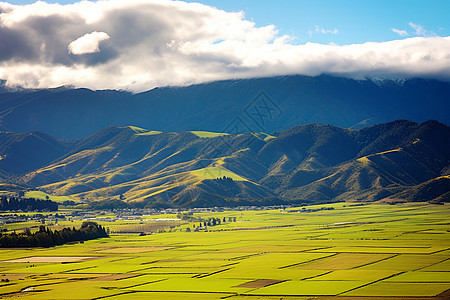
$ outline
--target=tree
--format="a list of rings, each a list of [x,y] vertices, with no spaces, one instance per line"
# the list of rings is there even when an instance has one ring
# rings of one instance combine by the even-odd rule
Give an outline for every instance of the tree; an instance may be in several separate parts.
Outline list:
[[[103,237],[108,237],[105,228],[94,222],[84,222],[82,227],[78,230],[69,228],[64,228],[61,230],[52,231],[51,229],[41,225],[36,233],[32,233],[29,229],[24,232],[26,233],[17,234],[14,232],[10,234],[6,234],[0,235],[0,247],[49,247],[57,245],[61,245],[68,242],[77,241],[83,242],[81,241]]]
[[[19,210],[24,211],[58,211],[58,203],[54,202],[50,200],[39,200],[32,198],[0,197],[0,210],[6,210],[15,211]]]

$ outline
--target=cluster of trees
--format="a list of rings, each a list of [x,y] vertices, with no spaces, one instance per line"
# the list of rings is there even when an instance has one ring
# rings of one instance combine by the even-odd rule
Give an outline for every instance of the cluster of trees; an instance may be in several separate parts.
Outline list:
[[[12,197],[0,196],[0,211],[58,211],[58,203],[54,202],[50,200],[41,200],[33,198],[20,198]]]
[[[226,216],[225,218],[224,216],[222,220],[219,218],[209,218],[208,221],[200,222],[199,226],[201,227],[221,225],[221,224],[226,222],[227,220]],[[228,217],[228,222],[236,222],[236,217]]]
[[[222,176],[224,177],[219,177],[215,179],[215,181],[220,182],[233,182],[233,179],[230,177]]]
[[[217,218],[208,218],[208,220],[206,220],[200,217],[195,217],[192,212],[181,212],[177,214],[178,218],[184,221],[195,222],[199,222],[199,227],[214,226],[222,224],[227,222],[227,217],[223,217],[223,219]],[[228,217],[228,222],[236,222],[236,217]]]
[[[223,224],[227,222],[227,217],[223,217],[223,219],[217,218],[210,218],[207,220],[199,222],[199,224],[197,228],[194,223],[194,226],[193,224],[194,231],[199,231],[200,228],[205,228],[209,227]],[[228,222],[236,222],[237,217],[228,217]],[[186,228],[186,232],[191,232],[191,230],[188,226],[188,228]]]
[[[60,201],[61,205],[66,206],[74,206],[78,204],[74,201],[70,200],[66,200],[62,202],[61,203]]]
[[[44,226],[40,226],[38,231],[33,233],[32,233],[28,227],[23,233],[18,234],[14,232],[9,234],[4,234],[0,233],[0,247],[4,248],[17,247],[50,247],[60,245],[71,242],[82,241],[105,237],[109,237],[105,228],[95,222],[89,221],[84,221],[80,229],[70,228],[64,228],[61,230],[55,230],[53,231],[49,228]]]
[[[194,222],[197,221],[201,221],[202,219],[203,218],[193,216],[193,212],[182,212],[177,214],[177,218],[178,218],[184,221]]]
[[[303,212],[307,213],[320,211],[327,210],[334,210],[334,207],[323,207],[315,209],[307,209],[304,207],[302,207],[302,209],[295,210],[291,210],[287,211],[290,213],[299,212]],[[344,206],[345,208],[345,205]]]

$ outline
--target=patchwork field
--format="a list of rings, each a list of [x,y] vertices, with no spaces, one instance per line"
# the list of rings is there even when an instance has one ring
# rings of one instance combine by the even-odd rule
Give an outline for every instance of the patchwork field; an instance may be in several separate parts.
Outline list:
[[[141,236],[137,234],[115,233],[109,238],[88,241],[84,243],[44,249],[0,249],[0,298],[45,299],[238,299],[444,299],[450,298],[450,210],[448,205],[414,204],[352,206],[344,203],[326,205],[306,207],[306,209],[331,208],[335,209],[301,212],[299,208],[282,210],[258,211],[230,211],[210,213],[195,213],[194,217],[227,219],[236,217],[236,222],[227,222],[198,231],[193,231],[199,222],[179,222],[164,232]],[[119,221],[98,223],[120,233],[120,227],[128,228],[134,224]],[[146,216],[145,219],[176,218],[176,215]],[[143,222],[136,221],[136,227]]]

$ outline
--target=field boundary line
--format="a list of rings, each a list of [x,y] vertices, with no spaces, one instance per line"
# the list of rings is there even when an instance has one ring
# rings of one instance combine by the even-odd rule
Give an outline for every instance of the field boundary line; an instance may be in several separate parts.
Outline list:
[[[162,291],[131,291],[129,292],[138,293],[161,293],[186,294],[223,294],[229,296],[236,296],[241,295],[236,292],[231,292],[219,291],[213,292],[215,291],[197,291],[181,290],[173,291],[175,290],[168,291],[164,291],[160,290]],[[104,296],[106,297],[110,297],[115,295],[111,295],[109,296]],[[102,299],[100,298],[94,298],[97,299]],[[95,299],[90,299],[93,300]]]
[[[260,252],[262,253],[258,253],[246,255],[241,256],[227,259],[229,261],[233,261],[246,259],[250,257],[263,255],[269,252]]]
[[[415,271],[416,271],[427,268],[428,267],[430,267],[440,263],[444,262],[448,260],[450,260],[450,258],[445,258],[447,259],[444,259],[441,261],[434,263],[431,264],[426,266],[415,269],[410,272]],[[434,271],[429,271],[432,272]]]
[[[325,247],[320,247],[311,249],[307,249],[300,251],[294,252],[296,251],[292,252],[286,252],[289,253],[302,253],[311,251],[322,250],[333,248],[335,247],[333,246],[329,246]],[[312,252],[315,253],[330,253],[328,252]]]
[[[138,284],[125,287],[118,288],[116,289],[121,290],[135,287],[147,284],[154,283],[162,281],[168,280],[168,278],[163,278],[165,279],[161,279],[153,281],[152,281],[141,283]],[[132,291],[135,292],[137,291]]]
[[[129,294],[137,293],[137,291],[127,291],[123,292],[116,294],[104,296],[99,297],[95,298],[90,299],[92,300],[95,300],[104,299],[117,296]]]
[[[87,266],[89,267],[85,267],[76,269],[67,270],[59,273],[63,274],[65,273],[72,274],[68,272],[71,272],[90,269],[97,267],[98,266]],[[75,274],[77,274],[76,272]]]
[[[377,280],[362,285],[345,291],[337,294],[334,296],[338,296],[351,291],[364,287],[371,285],[378,282],[383,281],[390,278],[400,275],[407,272],[408,271],[401,271],[401,272],[393,274]]]
[[[232,228],[228,229],[212,230],[210,230],[216,232],[225,231],[237,231],[252,230],[256,230],[273,229],[282,228],[298,226],[299,225],[280,225],[276,226],[269,226],[250,228]]]
[[[23,288],[19,291],[18,292],[14,292],[4,293],[0,294],[0,298],[2,296],[6,296],[11,295],[24,293],[22,291],[28,288],[40,287],[45,286],[61,284],[68,283],[71,281],[64,279],[59,282],[47,283],[42,283],[30,284],[30,285]],[[16,285],[16,283],[12,283],[12,285]],[[36,292],[40,292],[38,291],[33,291]],[[8,285],[4,285],[2,286],[6,286]]]
[[[125,272],[122,274],[131,274],[136,273],[142,271],[149,270],[147,269],[151,269],[154,267],[147,267],[145,268],[137,269]]]
[[[315,278],[329,274],[333,272],[334,270],[330,271],[328,271],[324,273],[313,276],[300,279],[300,281],[302,281]]]
[[[204,275],[199,275],[191,277],[193,278],[202,278],[217,274],[223,272],[227,271],[233,268],[226,268],[228,269],[224,269],[209,273],[208,273]]]
[[[361,265],[354,267],[350,268],[350,270],[354,269],[358,269],[358,268],[366,266],[380,262],[396,257],[400,255],[401,254],[394,254],[390,256],[386,258],[385,258],[372,262]],[[376,254],[384,254],[382,253],[373,253]],[[355,254],[359,254],[357,251]]]
[[[304,262],[297,263],[285,266],[280,267],[277,269],[283,269],[299,265],[305,264],[311,262],[312,262],[323,259],[332,257],[337,255],[339,253],[335,253],[333,254],[332,254],[328,256],[318,258],[314,259]]]
[[[439,250],[434,252],[428,253],[428,255],[435,254],[443,251],[450,250],[450,248],[446,248],[446,249]]]

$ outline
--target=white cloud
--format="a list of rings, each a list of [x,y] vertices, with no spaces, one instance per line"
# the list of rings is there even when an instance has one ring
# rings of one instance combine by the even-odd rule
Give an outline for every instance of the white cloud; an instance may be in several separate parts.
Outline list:
[[[436,34],[434,32],[427,30],[421,25],[411,22],[409,22],[408,24],[413,30],[414,28],[414,34],[418,36],[428,37],[429,36],[436,36]]]
[[[395,33],[396,33],[401,36],[409,36],[408,32],[405,30],[400,30],[395,28],[391,28],[391,30]]]
[[[432,31],[426,29],[421,25],[411,22],[407,23],[413,30],[412,34],[407,32],[409,31],[392,28],[391,29],[391,30],[399,35],[404,37],[407,36],[413,36],[432,37],[436,37],[437,35]]]
[[[109,88],[139,91],[150,89],[156,86],[192,84],[215,80],[294,74],[315,75],[326,73],[357,78],[372,77],[400,78],[417,76],[450,80],[450,37],[425,36],[409,38],[387,42],[344,45],[308,43],[301,45],[291,44],[291,36],[281,36],[273,25],[260,27],[245,19],[242,12],[229,13],[206,5],[166,0],[104,0],[95,2],[83,1],[70,5],[49,4],[42,2],[21,6],[0,2],[0,41],[9,41],[0,45],[0,79],[6,79],[9,84],[30,87],[52,87],[62,85],[71,85],[99,89]],[[313,31],[322,34],[337,34],[339,30],[316,27]]]
[[[68,49],[69,53],[71,53],[75,55],[79,55],[93,53],[100,51],[99,46],[101,42],[110,38],[110,37],[107,33],[94,31],[94,32],[86,34],[80,37],[72,42],[68,45]]]
[[[322,28],[317,25],[315,25],[315,29],[314,30],[310,30],[308,31],[308,35],[311,37],[314,33],[327,34],[338,34],[339,32],[340,31],[336,28],[332,29],[333,30],[327,29]]]

